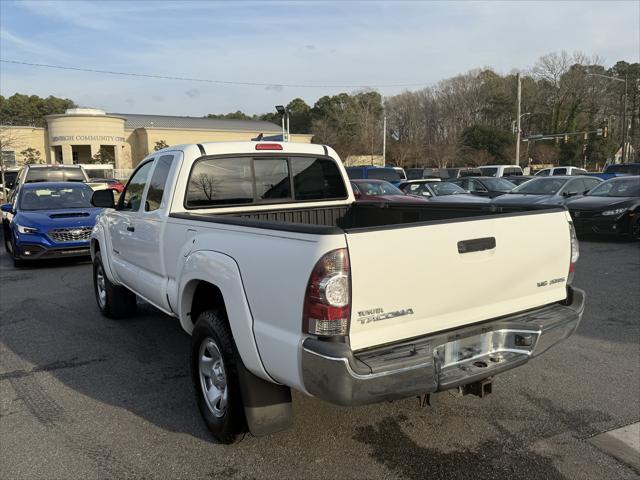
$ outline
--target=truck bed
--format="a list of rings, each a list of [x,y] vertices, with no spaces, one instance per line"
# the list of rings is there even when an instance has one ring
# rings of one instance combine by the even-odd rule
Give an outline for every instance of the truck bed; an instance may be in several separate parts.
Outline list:
[[[456,204],[419,204],[413,205],[384,202],[358,202],[351,205],[328,207],[277,209],[243,213],[219,214],[190,212],[182,213],[172,213],[170,217],[201,221],[275,230],[314,234],[336,234],[367,229],[383,229],[391,227],[408,226],[433,222],[440,223],[449,221],[481,219],[495,215],[520,215],[533,214],[541,210],[547,211],[563,208],[551,206],[503,206],[470,204],[466,205]]]

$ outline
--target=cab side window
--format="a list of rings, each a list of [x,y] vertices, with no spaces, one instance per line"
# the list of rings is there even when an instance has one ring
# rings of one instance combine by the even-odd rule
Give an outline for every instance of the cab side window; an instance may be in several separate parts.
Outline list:
[[[470,190],[476,192],[487,192],[487,190],[481,183],[476,180],[471,180],[470,186],[471,186]]]
[[[150,181],[145,204],[145,211],[153,211],[159,209],[161,206],[166,185],[173,161],[174,157],[173,155],[163,155],[158,159]]]
[[[581,194],[584,192],[585,188],[583,183],[581,179],[575,179],[577,180],[573,180],[569,181],[564,190],[564,193],[573,195],[577,194]]]
[[[152,159],[139,168],[130,179],[124,191],[121,196],[119,207],[119,210],[126,211],[138,211],[140,207],[144,190],[153,163]]]

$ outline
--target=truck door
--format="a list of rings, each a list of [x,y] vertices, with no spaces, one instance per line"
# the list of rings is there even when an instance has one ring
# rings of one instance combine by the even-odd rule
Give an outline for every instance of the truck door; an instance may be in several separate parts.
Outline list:
[[[137,268],[133,261],[136,241],[135,234],[136,221],[140,216],[144,191],[146,187],[153,163],[153,158],[139,166],[130,179],[121,195],[117,208],[113,215],[109,226],[112,243],[113,253],[112,257],[114,269],[119,281],[132,288],[137,284]]]
[[[136,288],[139,293],[153,303],[166,309],[171,310],[166,294],[166,268],[164,254],[164,233],[169,203],[168,179],[172,176],[177,161],[178,153],[169,153],[161,156],[156,160],[145,195],[145,200],[138,216],[135,220],[135,240],[132,244],[131,261],[137,269],[138,277]]]

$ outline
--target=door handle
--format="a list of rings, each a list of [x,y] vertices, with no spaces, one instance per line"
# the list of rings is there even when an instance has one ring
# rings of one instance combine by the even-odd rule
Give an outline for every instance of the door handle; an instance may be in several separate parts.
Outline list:
[[[132,232],[136,231],[135,230],[135,229],[134,225],[129,225],[126,227],[127,231]]]
[[[462,241],[457,242],[458,252],[461,254],[472,252],[476,252],[481,251],[494,249],[496,246],[496,242],[495,237],[488,237],[484,238],[480,238]]]

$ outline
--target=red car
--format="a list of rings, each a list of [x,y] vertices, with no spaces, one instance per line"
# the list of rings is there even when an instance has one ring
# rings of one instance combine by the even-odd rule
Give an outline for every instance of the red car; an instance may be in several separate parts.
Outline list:
[[[429,201],[427,199],[412,195],[405,194],[404,192],[387,181],[371,179],[357,179],[351,181],[352,188],[357,201],[379,201],[409,203],[424,203]]]
[[[108,186],[107,188],[115,191],[121,194],[125,187],[125,185],[118,180],[113,178],[99,178],[97,179],[93,179],[90,181],[95,182],[103,182],[107,184]]]

